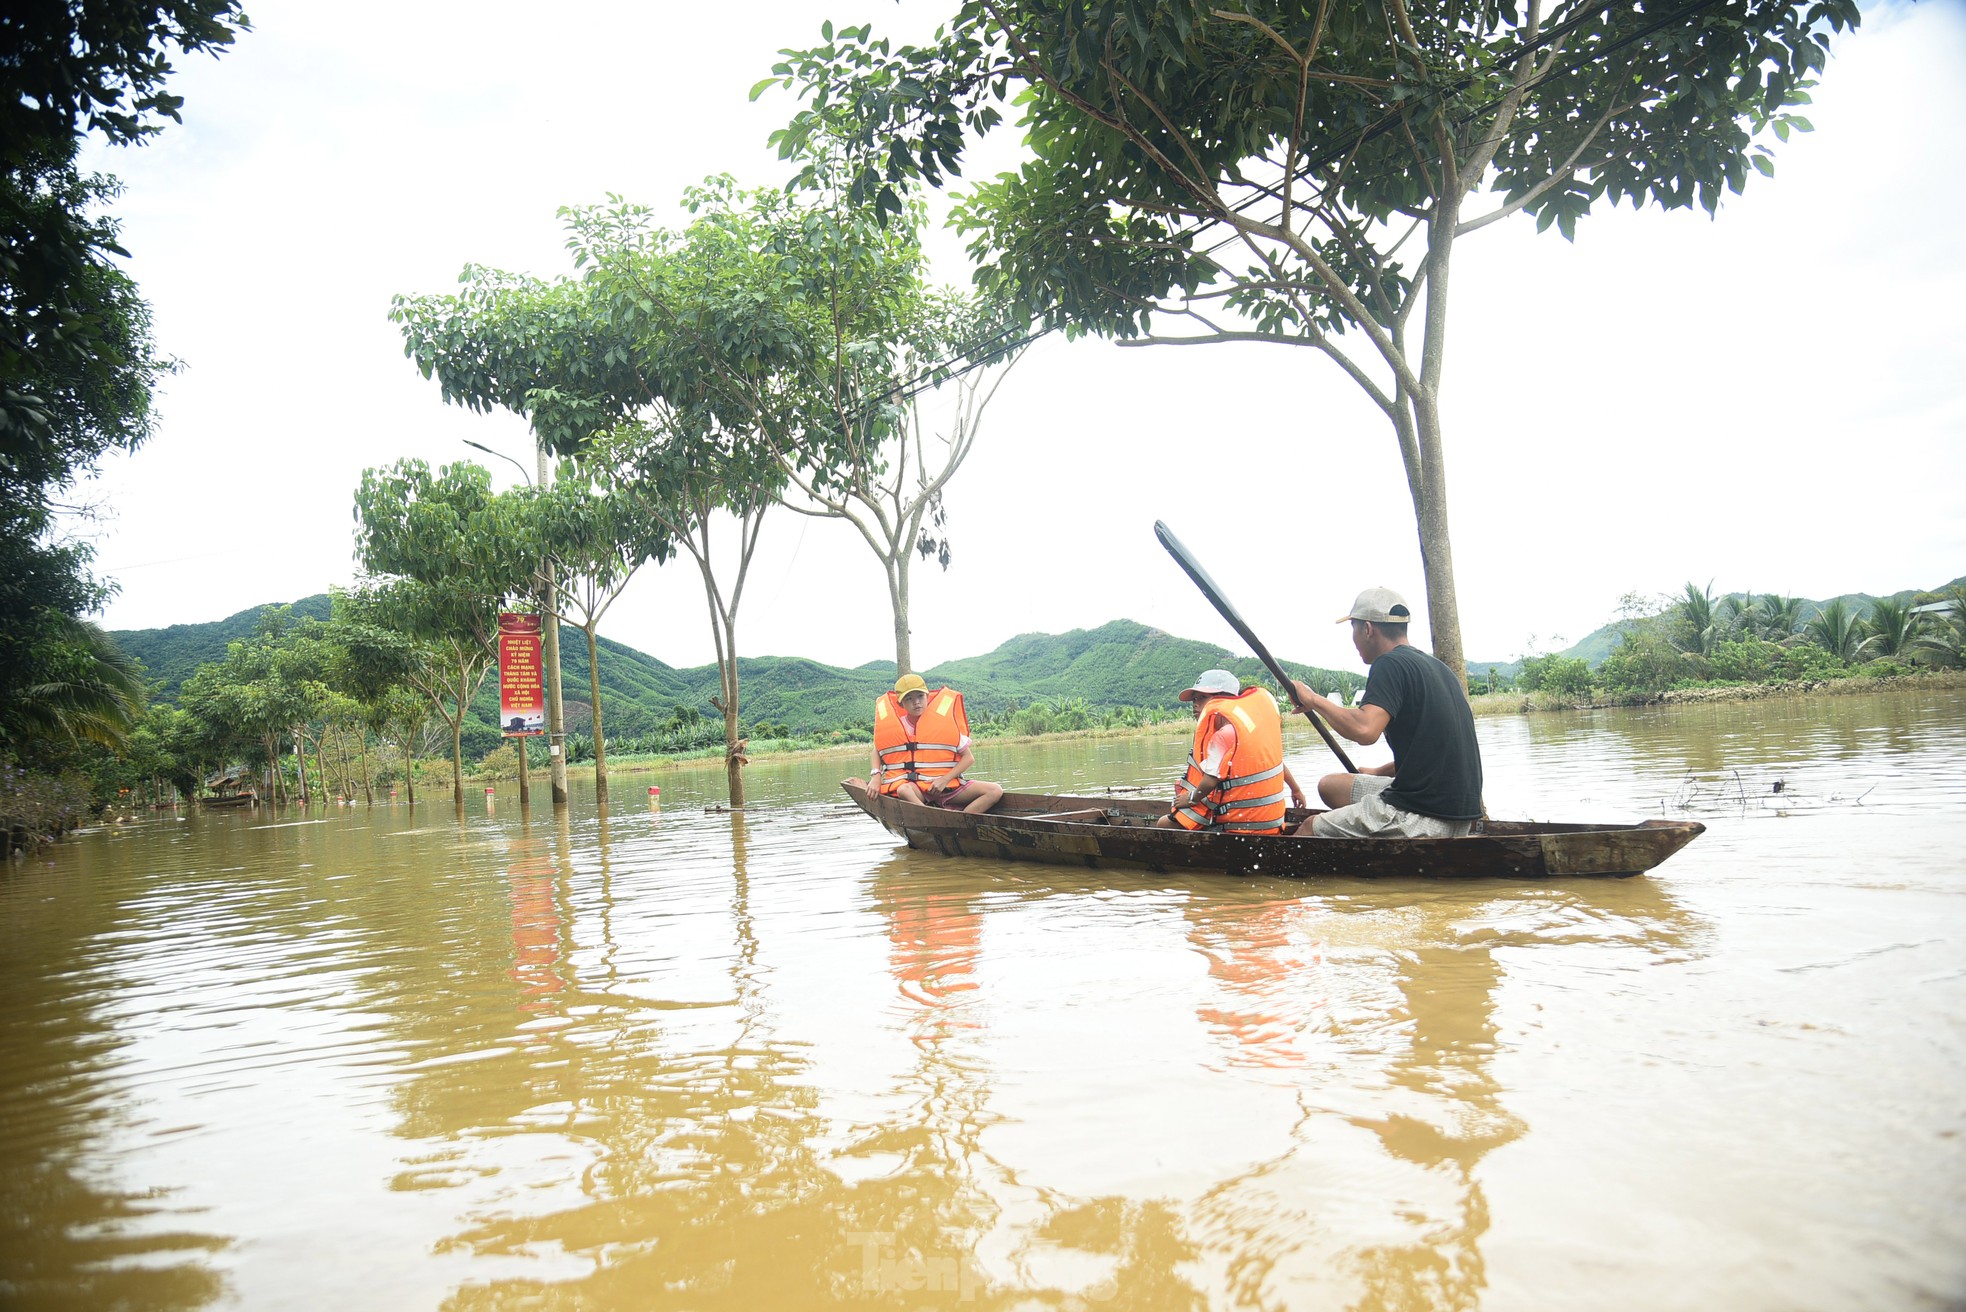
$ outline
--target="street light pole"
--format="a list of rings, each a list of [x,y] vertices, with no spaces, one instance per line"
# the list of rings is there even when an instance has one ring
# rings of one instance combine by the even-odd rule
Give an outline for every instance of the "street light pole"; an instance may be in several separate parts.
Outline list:
[[[483,444],[463,438],[463,444],[511,463],[518,469],[526,482],[529,486],[533,484],[533,480],[522,464],[515,459]]]
[[[542,562],[542,596],[544,615],[544,659],[547,677],[547,711],[549,738],[549,759],[552,801],[555,807],[565,807],[568,802],[567,766],[565,752],[565,730],[560,651],[560,627],[557,612],[557,592],[556,571],[550,556]],[[550,486],[552,472],[545,444],[538,440],[535,447],[539,488]]]

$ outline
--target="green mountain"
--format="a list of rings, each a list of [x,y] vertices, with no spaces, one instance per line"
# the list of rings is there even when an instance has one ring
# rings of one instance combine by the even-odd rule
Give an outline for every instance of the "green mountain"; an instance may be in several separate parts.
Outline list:
[[[1966,586],[1966,577],[1962,577],[1929,590],[1907,589],[1881,597],[1870,594],[1852,593],[1820,600],[1802,599],[1800,607],[1802,622],[1806,623],[1832,602],[1841,600],[1848,610],[1861,617],[1880,599],[1904,602]],[[1601,627],[1560,653],[1564,657],[1582,659],[1594,669],[1619,645],[1619,632],[1615,622]],[[1496,670],[1512,676],[1519,668],[1519,661],[1497,662],[1471,662],[1468,667],[1471,676]],[[1748,601],[1758,601],[1765,593],[1734,592],[1725,594],[1725,599],[1737,606]]]
[[[1018,635],[988,654],[941,664],[922,673],[932,686],[947,683],[962,689],[972,713],[987,714],[1043,700],[1081,699],[1092,707],[1176,706],[1178,693],[1204,668],[1228,667],[1246,682],[1269,681],[1260,663],[1214,645],[1178,637],[1124,619],[1094,629]],[[747,727],[768,721],[804,735],[869,722],[872,702],[892,681],[892,664],[878,660],[849,670],[798,657],[751,657],[739,659],[742,723]],[[605,721],[609,740],[658,733],[680,706],[721,721],[710,700],[720,689],[715,665],[678,669],[624,644],[604,638],[597,640]],[[251,635],[260,614],[256,608],[213,623],[114,633],[119,645],[142,660],[168,700],[200,663],[223,659],[228,642]],[[562,626],[563,691],[570,731],[583,732],[591,723],[588,660],[583,632]],[[468,735],[473,752],[498,745],[495,677],[475,701]],[[1351,692],[1362,680],[1361,674],[1286,662],[1287,670],[1322,690]],[[328,597],[320,595],[294,603],[294,614],[327,617]]]
[[[162,682],[164,699],[173,699],[181,685],[201,663],[223,661],[229,643],[251,636],[265,607],[255,607],[216,622],[171,625],[167,628],[112,632],[121,649],[143,660],[149,679]],[[323,592],[292,603],[292,618],[329,619],[331,598]]]

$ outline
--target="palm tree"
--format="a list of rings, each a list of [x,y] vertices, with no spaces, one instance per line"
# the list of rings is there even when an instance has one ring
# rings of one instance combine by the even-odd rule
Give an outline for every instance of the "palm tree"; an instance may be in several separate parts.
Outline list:
[[[1950,665],[1966,664],[1966,588],[1955,587],[1940,597],[1947,608],[1919,617],[1928,621],[1925,633],[1918,640],[1918,646],[1938,653]]]
[[[1927,617],[1916,612],[1910,603],[1887,598],[1876,601],[1862,627],[1866,635],[1859,648],[1859,652],[1881,657],[1908,655],[1911,650],[1922,645]]]
[[[1792,638],[1802,626],[1801,598],[1785,597],[1772,593],[1766,595],[1760,605],[1762,634],[1778,642]]]
[[[1680,651],[1691,654],[1709,655],[1715,643],[1724,638],[1728,607],[1724,599],[1717,602],[1712,593],[1712,581],[1703,589],[1690,581],[1685,584],[1684,596],[1675,605],[1678,623],[1672,641]]]
[[[53,611],[47,618],[57,629],[50,647],[60,647],[59,659],[53,660],[42,681],[25,687],[8,713],[3,737],[119,747],[142,715],[148,693],[140,664],[121,649],[100,625]]]
[[[1864,629],[1861,620],[1849,611],[1843,600],[1839,598],[1824,605],[1806,625],[1804,631],[1807,639],[1847,663],[1856,659],[1865,639]]]

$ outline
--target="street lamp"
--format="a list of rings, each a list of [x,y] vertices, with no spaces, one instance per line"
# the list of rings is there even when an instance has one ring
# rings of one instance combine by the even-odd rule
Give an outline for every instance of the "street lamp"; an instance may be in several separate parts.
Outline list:
[[[513,458],[478,442],[462,438],[463,444],[512,463],[520,471],[528,486],[532,486],[532,479],[530,474],[520,462]]]

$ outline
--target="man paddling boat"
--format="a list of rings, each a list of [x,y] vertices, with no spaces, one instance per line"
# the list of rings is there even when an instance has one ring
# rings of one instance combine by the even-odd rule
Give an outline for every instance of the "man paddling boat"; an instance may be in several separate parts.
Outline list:
[[[1296,831],[1322,837],[1460,837],[1468,834],[1482,814],[1483,774],[1472,711],[1460,682],[1442,661],[1410,645],[1406,634],[1412,614],[1401,596],[1387,588],[1370,588],[1359,594],[1350,611],[1336,622],[1351,624],[1354,647],[1370,671],[1362,703],[1355,709],[1319,695],[1302,682],[1292,680],[1298,704],[1322,715],[1339,735],[1366,746],[1385,736],[1393,751],[1394,761],[1359,772],[1329,774],[1319,781],[1319,796],[1330,809]]]
[[[931,694],[921,676],[911,673],[900,676],[892,690],[881,695],[875,703],[874,743],[870,760],[869,784],[883,794],[924,805],[973,813],[988,812],[1003,797],[1001,785],[962,777],[974,761],[962,694],[945,686]]]

